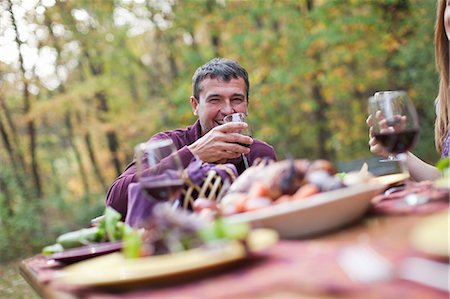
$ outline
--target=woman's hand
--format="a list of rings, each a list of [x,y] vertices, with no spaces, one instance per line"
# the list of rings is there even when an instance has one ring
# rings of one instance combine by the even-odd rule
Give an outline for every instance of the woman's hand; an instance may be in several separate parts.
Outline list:
[[[370,152],[375,155],[386,157],[390,155],[389,154],[378,142],[375,138],[374,136],[372,124],[372,115],[369,115],[369,116],[366,121],[367,124],[369,128],[369,141],[368,143],[370,147]]]

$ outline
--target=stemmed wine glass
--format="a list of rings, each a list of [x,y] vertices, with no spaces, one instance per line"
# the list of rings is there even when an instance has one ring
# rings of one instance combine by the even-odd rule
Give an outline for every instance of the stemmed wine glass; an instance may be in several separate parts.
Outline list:
[[[374,93],[376,94],[369,99],[369,111],[371,118],[372,129],[376,140],[385,150],[391,154],[386,161],[400,161],[401,163],[403,172],[409,174],[405,164],[406,156],[406,152],[414,146],[418,138],[419,126],[417,113],[414,106],[407,95],[405,91],[382,91]]]
[[[179,204],[177,200],[181,193],[184,183],[181,175],[183,170],[180,158],[171,138],[162,140],[152,141],[145,143],[138,144],[135,148],[136,170],[138,181],[142,188],[152,200],[168,201],[172,202],[175,208]]]
[[[246,122],[247,115],[244,113],[233,113],[224,117],[223,121],[224,123],[235,122]],[[249,168],[249,164],[247,159],[244,154],[241,154],[244,163],[245,169]],[[250,130],[248,126],[247,129],[240,131],[239,133],[244,135],[251,136]],[[241,145],[245,147],[250,147],[250,145],[246,144],[238,143]]]

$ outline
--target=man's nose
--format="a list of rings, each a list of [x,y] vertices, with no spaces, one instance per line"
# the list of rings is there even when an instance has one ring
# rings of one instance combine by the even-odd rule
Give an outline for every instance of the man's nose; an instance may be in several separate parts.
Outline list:
[[[231,114],[236,112],[233,106],[230,101],[225,101],[223,105],[221,111],[222,109],[222,113],[224,113],[226,115]]]

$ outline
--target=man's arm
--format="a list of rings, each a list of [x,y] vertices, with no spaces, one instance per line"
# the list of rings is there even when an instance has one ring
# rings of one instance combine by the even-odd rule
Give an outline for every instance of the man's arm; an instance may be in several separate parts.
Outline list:
[[[109,188],[106,199],[106,205],[111,207],[118,211],[122,216],[124,220],[127,212],[128,196],[128,187],[130,183],[135,182],[136,166],[134,161],[129,164],[124,172],[117,178],[113,182]]]

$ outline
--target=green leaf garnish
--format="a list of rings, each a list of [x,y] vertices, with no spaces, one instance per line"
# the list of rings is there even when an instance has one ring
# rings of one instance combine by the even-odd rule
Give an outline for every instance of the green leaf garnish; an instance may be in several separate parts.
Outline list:
[[[450,157],[442,159],[441,159],[436,163],[436,167],[441,171],[443,171],[448,168],[450,168]]]

